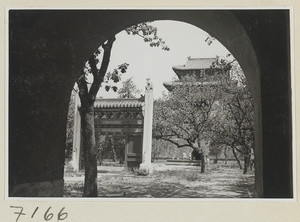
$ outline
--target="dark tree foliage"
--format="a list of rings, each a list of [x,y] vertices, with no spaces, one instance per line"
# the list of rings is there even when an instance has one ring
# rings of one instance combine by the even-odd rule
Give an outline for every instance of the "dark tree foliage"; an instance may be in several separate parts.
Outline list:
[[[152,22],[144,22],[130,27],[125,30],[129,35],[136,35],[142,37],[144,40],[144,42],[149,43],[150,47],[161,47],[162,50],[169,51],[170,49],[165,43],[162,38],[159,37],[157,33],[157,28],[151,25]]]

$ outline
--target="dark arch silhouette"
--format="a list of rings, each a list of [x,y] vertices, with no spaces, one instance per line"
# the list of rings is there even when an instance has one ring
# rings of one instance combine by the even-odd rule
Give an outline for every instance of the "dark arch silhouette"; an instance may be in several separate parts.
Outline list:
[[[66,118],[70,92],[78,76],[83,64],[95,49],[109,37],[132,25],[145,21],[158,20],[173,20],[182,21],[199,27],[218,39],[234,56],[239,62],[248,80],[252,93],[255,105],[255,151],[256,189],[258,197],[293,197],[292,176],[292,136],[290,74],[289,21],[289,10],[140,10],[76,10],[10,10],[9,17],[9,196],[62,196]]]

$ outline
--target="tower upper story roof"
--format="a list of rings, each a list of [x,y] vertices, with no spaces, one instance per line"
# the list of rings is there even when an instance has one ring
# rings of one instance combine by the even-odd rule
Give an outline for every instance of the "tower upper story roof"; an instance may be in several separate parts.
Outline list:
[[[188,57],[186,63],[183,65],[177,65],[172,67],[173,70],[177,75],[179,79],[179,82],[164,82],[163,84],[169,91],[173,88],[171,87],[182,85],[187,83],[181,83],[183,77],[191,75],[194,75],[196,78],[196,83],[193,85],[207,85],[216,84],[216,80],[214,78],[214,74],[219,68],[220,70],[219,61],[219,56],[217,56],[213,58],[194,58]],[[199,80],[199,83],[197,83],[197,80]]]
[[[217,63],[218,59],[218,57],[212,58],[194,58],[188,57],[186,63],[183,65],[177,65],[172,67],[175,72],[177,71],[175,70],[193,70],[210,69],[213,65],[213,63]]]

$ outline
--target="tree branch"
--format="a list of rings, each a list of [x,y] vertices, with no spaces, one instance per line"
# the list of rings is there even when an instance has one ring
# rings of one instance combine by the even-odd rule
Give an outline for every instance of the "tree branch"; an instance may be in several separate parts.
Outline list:
[[[180,144],[168,138],[161,137],[163,138],[160,138],[171,143],[177,146],[177,148],[183,148],[181,147],[191,146],[188,144]]]
[[[111,51],[113,44],[116,39],[114,35],[112,38],[108,39],[107,43],[102,45],[104,52],[102,61],[100,69],[98,70],[96,64],[97,66],[97,60],[95,55],[91,56],[91,57],[89,60],[89,61],[94,79],[93,83],[89,92],[89,93],[93,98],[93,100],[96,96],[97,92],[98,92],[102,82],[103,82],[105,74],[106,74],[108,66],[110,61]]]

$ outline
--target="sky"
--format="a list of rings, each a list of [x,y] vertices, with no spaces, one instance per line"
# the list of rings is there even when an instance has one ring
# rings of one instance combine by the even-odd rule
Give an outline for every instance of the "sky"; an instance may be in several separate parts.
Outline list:
[[[157,99],[162,96],[163,91],[167,92],[163,85],[163,82],[172,80],[178,77],[172,69],[172,66],[185,64],[187,57],[191,56],[193,58],[210,58],[218,56],[225,56],[230,52],[220,43],[216,39],[210,46],[204,41],[209,35],[204,31],[190,24],[176,21],[163,21],[155,21],[151,24],[158,29],[157,35],[162,38],[170,49],[170,51],[164,51],[160,48],[154,47],[150,47],[149,44],[145,43],[141,37],[129,35],[124,31],[117,34],[112,50],[110,63],[107,71],[112,71],[119,66],[118,65],[127,62],[129,66],[126,73],[122,77],[122,81],[132,77],[134,82],[141,91],[143,95],[147,78],[150,78],[153,84],[154,92],[154,99]],[[102,86],[97,96],[105,98],[116,98],[118,95],[111,90],[108,94]],[[123,86],[119,82],[118,87]]]

